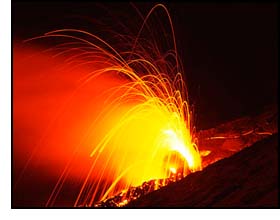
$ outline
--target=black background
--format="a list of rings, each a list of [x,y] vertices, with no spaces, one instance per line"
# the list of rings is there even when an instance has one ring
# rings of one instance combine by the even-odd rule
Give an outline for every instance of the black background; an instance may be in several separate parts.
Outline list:
[[[201,4],[179,3],[165,3],[173,20],[178,46],[178,51],[183,62],[191,102],[194,106],[197,129],[203,129],[212,127],[220,123],[242,116],[254,114],[263,111],[264,107],[277,102],[278,79],[278,65],[277,61],[278,53],[277,6],[273,4]],[[61,28],[76,28],[94,31],[94,22],[110,20],[112,25],[112,14],[115,22],[119,19],[127,19],[132,25],[138,15],[130,3],[107,3],[99,4],[87,2],[79,3],[72,2],[46,3],[20,3],[12,2],[12,18],[13,40],[18,40],[40,35],[45,32]],[[135,3],[134,5],[145,15],[155,3]],[[105,8],[110,13],[105,13],[100,8]],[[139,28],[139,23],[134,27]]]

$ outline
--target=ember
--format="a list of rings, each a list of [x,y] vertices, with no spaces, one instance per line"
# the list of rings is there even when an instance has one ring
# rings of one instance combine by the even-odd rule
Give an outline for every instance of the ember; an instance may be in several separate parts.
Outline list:
[[[114,196],[104,200],[95,204],[94,203],[94,207],[122,207],[126,205],[130,202],[139,198],[149,193],[159,189],[173,182],[175,182],[182,179],[183,177],[182,173],[178,173],[174,172],[169,178],[163,179],[151,180],[147,182],[144,182],[141,186],[135,187],[130,187],[127,189]]]

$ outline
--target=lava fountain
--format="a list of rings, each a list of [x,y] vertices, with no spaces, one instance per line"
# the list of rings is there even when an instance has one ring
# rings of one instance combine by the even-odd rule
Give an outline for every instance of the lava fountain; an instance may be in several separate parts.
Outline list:
[[[14,159],[22,162],[15,166],[20,170],[15,178],[14,191],[26,176],[35,170],[44,172],[56,178],[56,182],[51,189],[45,206],[55,206],[58,198],[67,184],[79,186],[73,191],[70,203],[75,207],[80,206],[93,206],[96,202],[101,201],[133,186],[138,186],[147,181],[158,179],[165,179],[179,172],[183,176],[201,169],[201,160],[195,136],[195,131],[192,119],[192,112],[189,105],[186,86],[183,77],[183,71],[177,54],[176,41],[170,16],[167,9],[164,5],[159,4],[154,6],[143,20],[143,24],[138,33],[134,38],[123,35],[119,35],[120,40],[128,42],[123,48],[131,48],[125,50],[116,47],[96,35],[78,29],[64,29],[52,31],[41,36],[26,40],[28,44],[37,41],[43,41],[51,39],[58,39],[63,41],[49,48],[36,54],[22,61],[22,57],[34,52],[16,52],[21,50],[14,47],[14,66],[14,134],[21,133],[20,128],[29,123],[29,134],[36,133],[33,138],[24,136],[21,141],[15,141],[15,145],[19,142],[20,147],[14,146]],[[144,29],[149,29],[148,22],[150,18],[156,10],[162,10],[166,13],[170,28],[172,48],[164,51],[154,40],[148,41],[142,37]],[[33,94],[45,88],[44,96],[40,95],[33,97],[30,101],[30,94],[22,92],[22,88],[28,86]],[[32,68],[27,69],[25,64],[33,64]],[[63,93],[57,93],[63,87]],[[33,103],[33,110],[28,109]],[[23,158],[22,151],[27,155]]]

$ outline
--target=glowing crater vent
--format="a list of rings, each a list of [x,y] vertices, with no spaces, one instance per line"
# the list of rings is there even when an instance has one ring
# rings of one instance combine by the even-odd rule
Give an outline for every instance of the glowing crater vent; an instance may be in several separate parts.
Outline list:
[[[178,152],[185,159],[187,163],[189,168],[192,170],[198,169],[200,166],[201,162],[199,154],[193,146],[193,142],[192,144],[191,141],[186,138],[183,137],[181,131],[178,135],[174,130],[168,129],[169,130],[164,130],[164,134],[166,135],[165,142],[170,146],[171,150]],[[171,172],[174,172],[174,169],[176,170],[177,169],[173,167]]]
[[[187,127],[183,117],[178,112],[174,112],[169,109],[168,105],[161,105],[159,99],[154,97],[151,100],[148,96],[146,101],[126,106],[128,109],[124,108],[124,114],[120,113],[110,131],[106,134],[104,138],[94,150],[91,155],[94,160],[93,163],[92,172],[101,179],[106,179],[105,185],[108,185],[101,198],[103,200],[116,194],[120,191],[128,188],[132,186],[139,186],[144,182],[156,179],[165,179],[171,177],[180,173],[181,178],[187,174],[201,169],[201,161],[199,153],[192,139],[190,131]],[[98,191],[95,191],[92,198],[95,198]]]

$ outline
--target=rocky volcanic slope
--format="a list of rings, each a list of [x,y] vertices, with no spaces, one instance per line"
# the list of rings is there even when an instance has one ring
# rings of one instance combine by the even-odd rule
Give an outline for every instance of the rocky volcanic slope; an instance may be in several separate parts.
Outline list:
[[[272,105],[263,112],[262,113],[250,116],[246,116],[238,119],[221,124],[217,127],[206,130],[199,131],[197,135],[199,143],[198,142],[199,149],[202,154],[202,167],[204,168],[213,163],[219,160],[230,156],[246,147],[252,146],[255,143],[273,134],[278,133],[278,109],[276,105]],[[203,152],[207,154],[203,156]]]
[[[244,149],[230,157],[221,160],[208,166],[202,171],[191,174],[185,178],[178,182],[172,183],[166,187],[148,194],[128,204],[127,207],[191,207],[244,207],[279,207],[278,192],[278,133],[261,140],[252,146]]]

